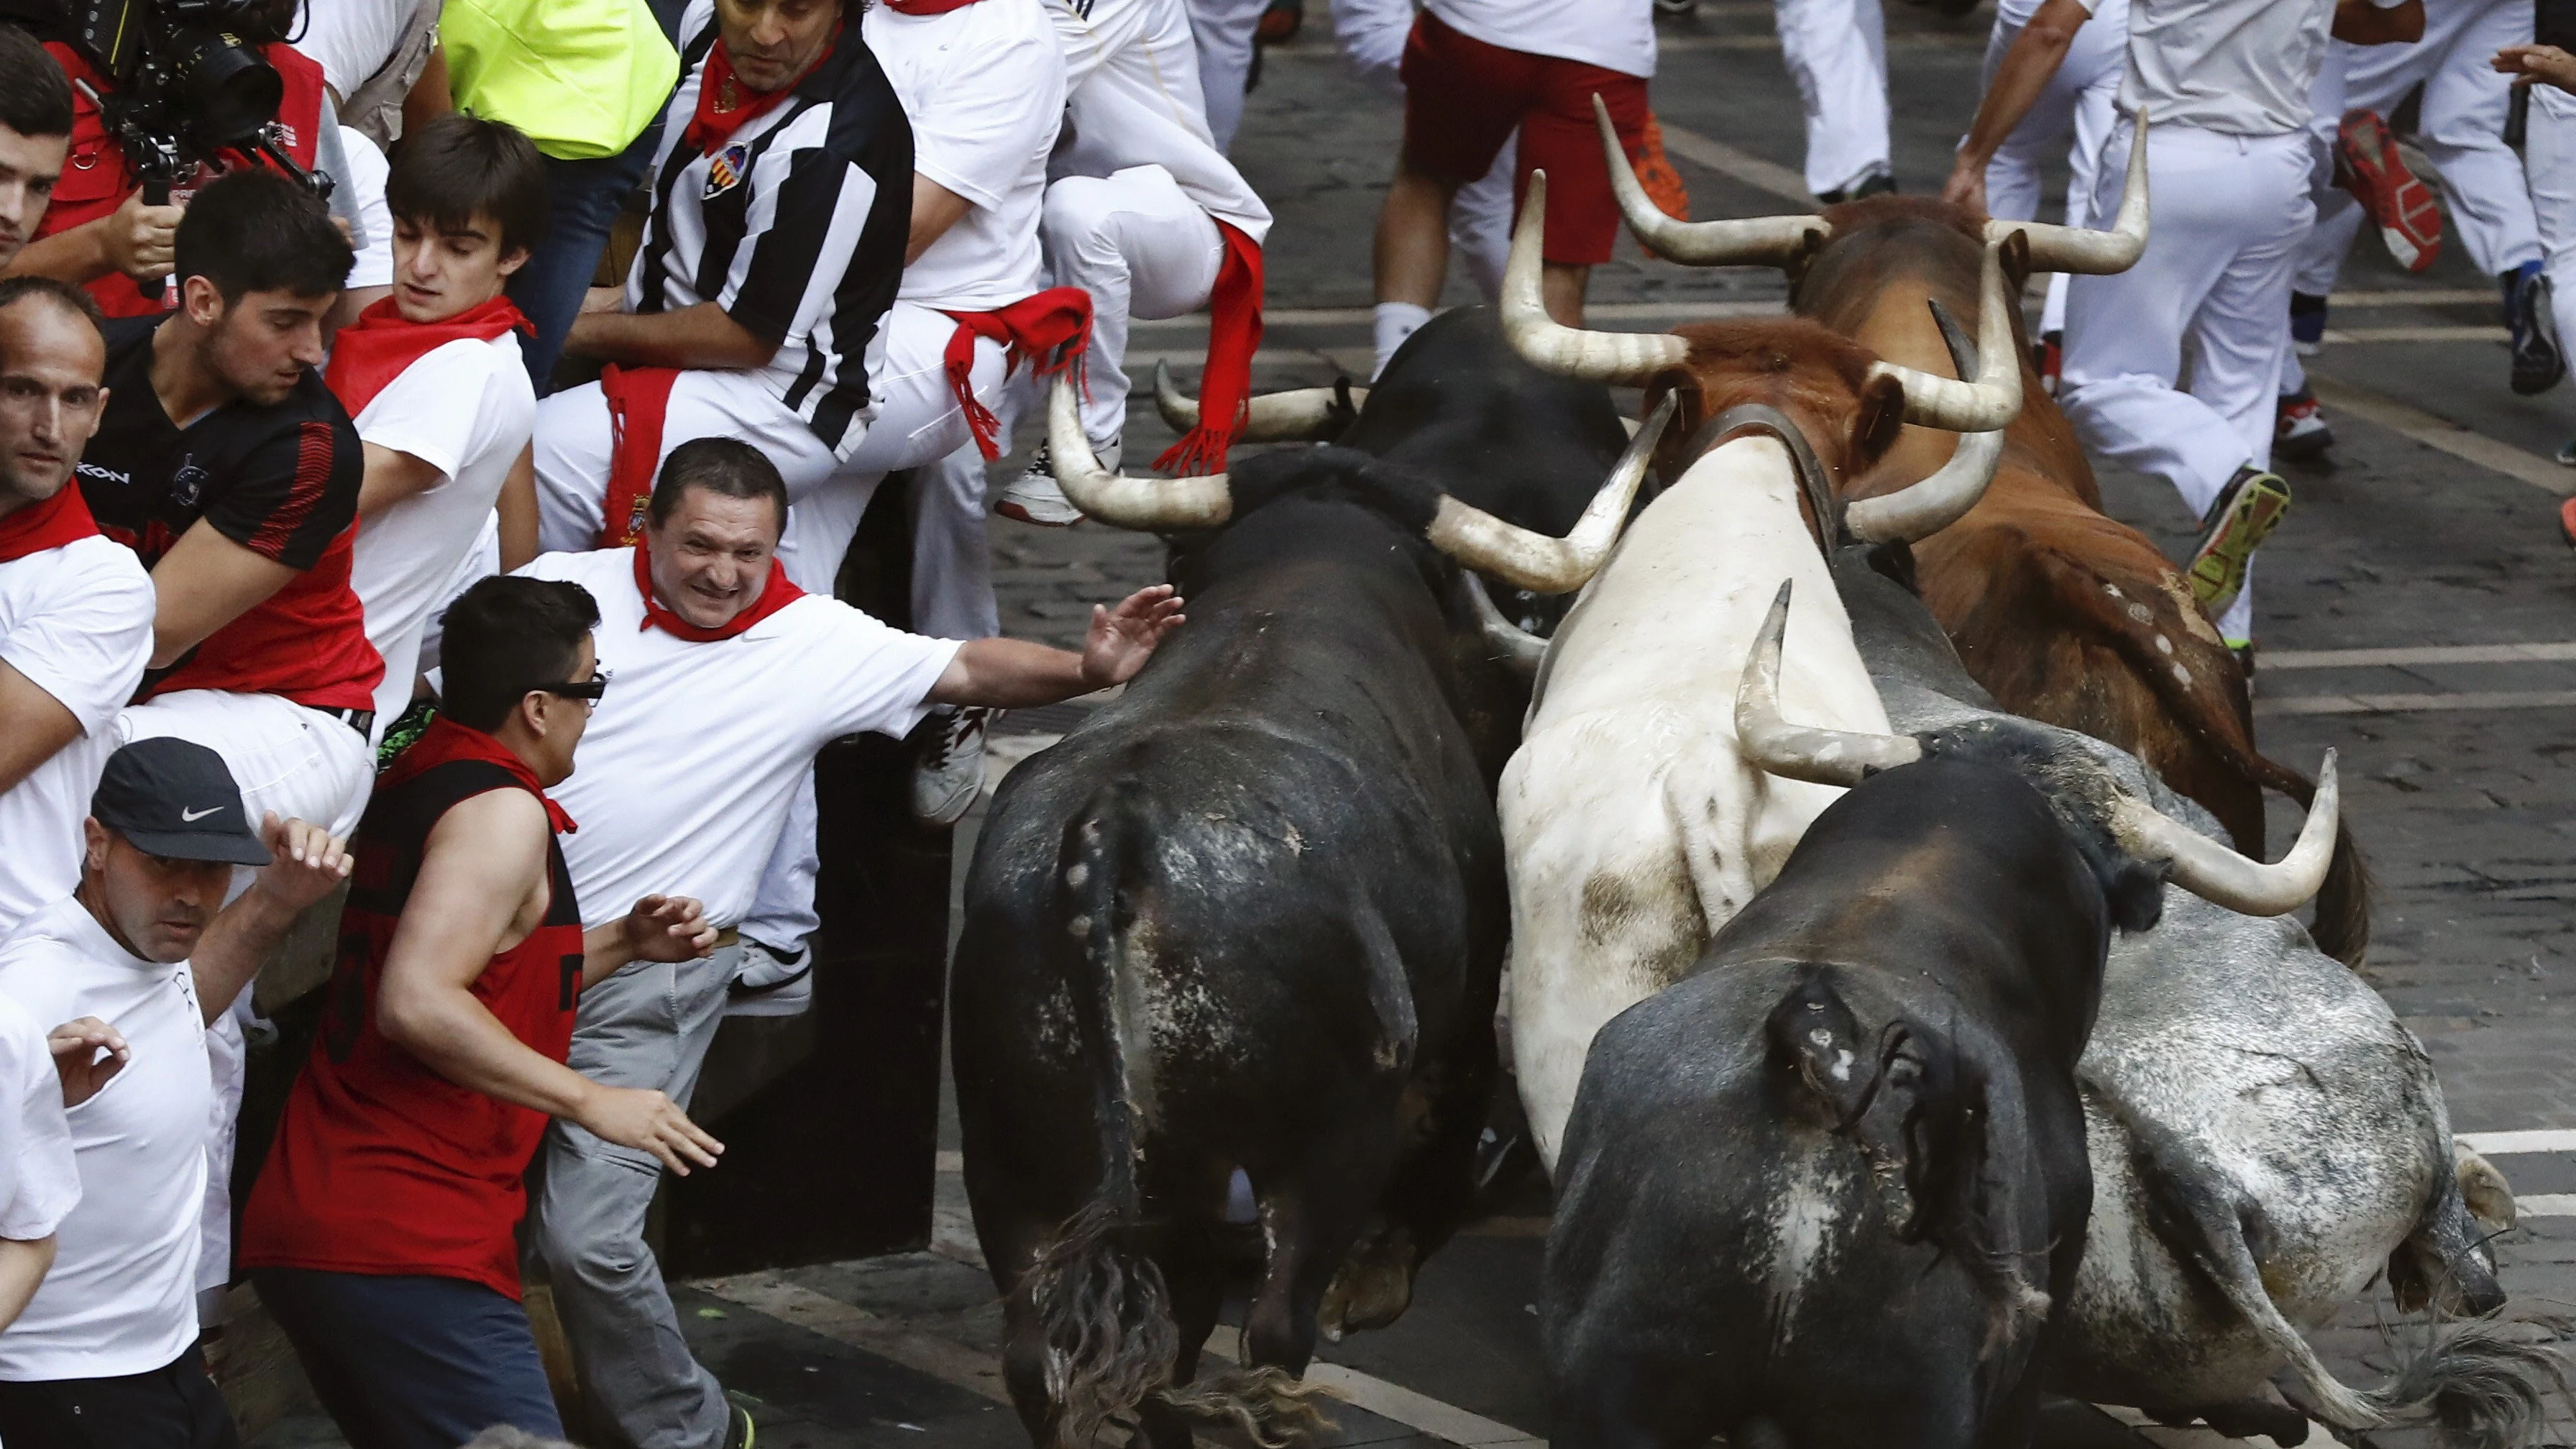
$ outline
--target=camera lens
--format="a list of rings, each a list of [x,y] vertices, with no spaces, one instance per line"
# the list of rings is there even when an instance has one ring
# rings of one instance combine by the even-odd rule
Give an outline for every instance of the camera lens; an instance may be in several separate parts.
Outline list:
[[[169,48],[178,90],[184,98],[181,107],[199,141],[212,146],[246,145],[278,114],[284,88],[278,72],[257,53],[227,32],[191,26],[173,31]]]

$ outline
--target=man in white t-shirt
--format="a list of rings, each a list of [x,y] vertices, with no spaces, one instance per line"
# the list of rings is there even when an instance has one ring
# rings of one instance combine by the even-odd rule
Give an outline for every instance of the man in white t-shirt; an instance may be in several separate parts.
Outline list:
[[[549,207],[542,159],[528,137],[504,123],[449,114],[408,137],[388,183],[397,261],[395,290],[338,336],[326,378],[354,420],[367,459],[351,573],[371,639],[386,665],[373,705],[377,741],[414,696],[421,644],[434,610],[452,595],[458,568],[476,551],[507,479],[522,474],[537,407],[517,338],[529,325],[502,287],[528,257]]]
[[[210,748],[163,736],[125,746],[108,759],[82,828],[86,849],[77,890],[30,915],[0,945],[0,991],[42,1021],[97,1016],[120,1032],[131,1057],[110,1087],[67,1113],[83,1196],[58,1229],[56,1259],[31,1303],[0,1336],[0,1441],[16,1444],[112,1444],[133,1449],[203,1449],[237,1443],[231,1419],[199,1356],[195,1285],[215,1094],[205,1038],[300,912],[329,894],[349,870],[343,843],[315,827],[270,816],[254,831],[231,773]],[[236,865],[260,866],[255,883],[228,907],[224,903]]]
[[[1081,655],[1002,638],[950,641],[897,631],[834,599],[800,591],[774,556],[787,499],[779,471],[755,449],[732,439],[701,439],[672,452],[655,484],[646,530],[635,548],[543,556],[521,572],[580,584],[599,602],[598,667],[614,680],[583,735],[581,770],[552,793],[582,829],[561,842],[577,896],[588,913],[645,879],[697,900],[726,943],[708,960],[633,966],[583,991],[568,1065],[596,1083],[658,1090],[686,1109],[743,953],[731,932],[749,909],[793,798],[809,779],[814,755],[833,738],[865,730],[901,738],[936,704],[1036,707],[1130,679],[1181,616],[1171,589],[1158,585],[1096,612]],[[689,1356],[643,1232],[662,1164],[560,1121],[549,1129],[535,1232],[588,1401],[640,1449],[717,1449],[732,1422],[718,1382]]]
[[[79,823],[103,761],[115,746],[119,711],[141,681],[152,650],[155,598],[152,582],[132,551],[100,535],[71,476],[102,415],[106,350],[88,294],[47,278],[0,279],[0,843],[0,932],[71,889],[80,871]]]
[[[1574,6],[1552,0],[1428,0],[1409,37],[1400,70],[1406,91],[1403,147],[1377,225],[1374,250],[1376,352],[1381,364],[1431,315],[1447,273],[1449,210],[1458,190],[1487,173],[1503,145],[1518,133],[1516,192],[1534,169],[1547,171],[1552,197],[1542,251],[1542,286],[1550,316],[1571,326],[1580,324],[1590,268],[1609,259],[1619,222],[1593,111],[1595,96],[1606,106],[1622,147],[1633,160],[1646,154],[1647,84],[1657,60],[1649,0]]]
[[[93,1016],[69,1023],[47,1034],[15,999],[0,994],[0,1330],[5,1330],[26,1309],[55,1259],[57,1229],[81,1199],[81,1188],[66,1111],[92,1098],[131,1059],[122,1035]]]
[[[2276,390],[2289,340],[2283,328],[2297,248],[2313,220],[2309,98],[2330,29],[2360,42],[2401,38],[2409,19],[2420,32],[2421,0],[2130,0],[2127,67],[2118,102],[2124,115],[2103,154],[2124,156],[2139,114],[2149,117],[2148,166],[2153,181],[2150,238],[2138,263],[2118,275],[2074,277],[2069,284],[2061,403],[2087,447],[2121,465],[2168,479],[2202,519],[2201,535],[2185,576],[2225,640],[2250,660],[2253,632],[2249,579],[2251,555],[2289,508],[2288,486],[2269,469]],[[2107,215],[2117,206],[2122,169],[2099,166],[2092,214]],[[2177,387],[2185,352],[2193,358],[2190,391]],[[2009,87],[2016,57],[2008,57],[1994,89]]]
[[[1195,101],[1193,43],[1181,0],[1045,0],[1062,47],[1068,87],[1066,140],[1050,160],[1042,226],[1047,262],[1055,284],[1081,288],[1092,297],[1093,332],[1085,366],[1083,417],[1088,440],[1105,468],[1118,468],[1131,382],[1123,364],[1131,318],[1170,319],[1207,307],[1211,312],[1207,373],[1201,384],[1202,424],[1155,465],[1180,475],[1221,473],[1240,410],[1249,396],[1250,364],[1261,337],[1262,249],[1272,214],[1213,140]],[[1081,518],[1057,486],[1045,443],[1025,473],[1008,487],[996,511],[1033,523],[1068,526]]]

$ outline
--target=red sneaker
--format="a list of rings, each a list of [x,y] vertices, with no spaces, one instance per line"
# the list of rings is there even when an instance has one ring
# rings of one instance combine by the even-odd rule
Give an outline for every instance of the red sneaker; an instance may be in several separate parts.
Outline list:
[[[2391,256],[2411,272],[2421,273],[2433,266],[2438,256],[2441,234],[2441,213],[2432,193],[2405,165],[2392,132],[2376,112],[2357,109],[2347,113],[2340,124],[2338,152],[2343,165],[2343,184],[2362,204],[2376,225]]]

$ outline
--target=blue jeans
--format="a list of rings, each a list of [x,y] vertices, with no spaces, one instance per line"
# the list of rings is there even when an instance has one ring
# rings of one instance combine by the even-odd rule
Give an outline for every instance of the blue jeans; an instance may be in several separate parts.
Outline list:
[[[540,1437],[561,1438],[563,1432],[525,1312],[519,1304],[482,1284],[431,1276],[382,1276],[264,1267],[251,1275],[263,1303],[291,1341],[310,1383],[353,1449],[454,1449],[493,1424],[505,1424]]]

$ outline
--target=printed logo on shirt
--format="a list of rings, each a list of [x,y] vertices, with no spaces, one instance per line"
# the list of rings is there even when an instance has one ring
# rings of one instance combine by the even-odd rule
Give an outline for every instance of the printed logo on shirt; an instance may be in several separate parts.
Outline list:
[[[711,162],[702,200],[711,200],[738,185],[742,180],[748,156],[747,147],[740,143],[735,143],[724,148]]]
[[[207,471],[195,463],[192,453],[185,458],[172,477],[171,491],[174,502],[183,509],[195,506],[209,478]]]
[[[85,461],[75,464],[75,472],[77,476],[119,486],[129,486],[132,481],[130,474]]]

